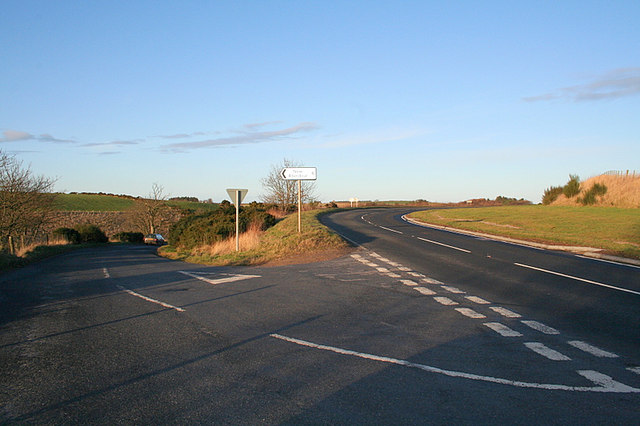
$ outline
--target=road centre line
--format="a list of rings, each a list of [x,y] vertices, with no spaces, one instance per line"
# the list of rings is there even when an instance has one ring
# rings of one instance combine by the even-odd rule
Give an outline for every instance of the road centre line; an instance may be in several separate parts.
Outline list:
[[[400,231],[399,231],[389,228],[382,226],[378,226],[381,228],[395,233],[402,234],[404,233]]]
[[[434,300],[439,303],[443,305],[448,306],[458,305],[458,303],[447,297],[434,297]]]
[[[436,293],[434,291],[424,287],[414,287],[414,291],[415,290],[424,295],[435,295]]]
[[[586,279],[565,274],[536,267],[528,265],[518,263],[514,263],[514,265],[546,273],[551,274],[584,282],[591,284],[608,288],[633,294],[640,295],[640,292],[610,285]]]
[[[131,295],[142,299],[146,301],[160,305],[166,308],[174,309],[179,312],[184,312],[184,309],[152,298],[142,295],[131,290],[125,288],[117,284],[117,288]]]
[[[465,296],[466,299],[477,304],[490,304],[490,302],[486,300],[476,296]]]
[[[422,241],[434,244],[453,249],[459,251],[467,253],[471,253],[471,251],[457,247],[446,244],[439,242],[420,237],[416,238]]]
[[[345,355],[417,369],[430,373],[441,374],[450,377],[486,382],[524,388],[581,392],[616,393],[640,393],[640,389],[634,388],[615,381],[609,376],[590,370],[578,371],[578,373],[596,385],[591,387],[583,386],[571,386],[559,384],[549,384],[525,382],[475,374],[457,371],[447,370],[436,367],[415,363],[405,360],[355,351],[311,342],[274,333],[270,337],[309,348],[324,350],[338,354]]]
[[[445,290],[451,293],[456,294],[465,294],[466,292],[461,290],[456,287],[449,286],[445,285],[440,286]]]

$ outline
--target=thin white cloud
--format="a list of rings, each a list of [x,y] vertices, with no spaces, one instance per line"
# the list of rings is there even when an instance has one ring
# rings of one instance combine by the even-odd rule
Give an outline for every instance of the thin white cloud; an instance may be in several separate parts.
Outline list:
[[[640,94],[640,67],[634,68],[622,68],[613,70],[586,84],[567,87],[558,89],[553,92],[540,95],[522,98],[527,102],[532,102],[558,100],[565,100],[578,102],[587,101],[594,101],[612,99],[636,95]]]
[[[183,139],[190,138],[196,136],[202,136],[206,134],[205,132],[194,132],[192,133],[183,133],[168,135],[162,135],[158,136],[159,138],[166,139]]]
[[[131,141],[114,141],[102,143],[89,143],[81,145],[79,146],[84,147],[98,147],[119,146],[127,146],[140,144],[141,140],[133,140]]]
[[[310,122],[304,122],[294,126],[278,130],[257,132],[253,131],[244,132],[238,135],[192,142],[185,142],[169,144],[162,147],[164,150],[175,151],[184,151],[194,149],[228,146],[232,146],[263,143],[273,141],[294,137],[298,134],[311,131],[318,128],[317,124]]]
[[[0,139],[0,143],[9,142],[14,142],[32,140],[43,142],[64,143],[76,143],[72,140],[61,139],[57,138],[49,134],[42,134],[38,136],[32,134],[24,131],[12,130],[7,130],[2,132],[2,136]]]

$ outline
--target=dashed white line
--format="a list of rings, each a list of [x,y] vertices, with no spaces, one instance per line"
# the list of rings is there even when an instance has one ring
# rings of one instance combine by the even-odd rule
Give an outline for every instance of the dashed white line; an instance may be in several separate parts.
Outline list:
[[[395,233],[402,234],[403,234],[402,232],[389,228],[382,226],[379,227],[381,228]]]
[[[510,328],[503,324],[495,322],[490,322],[488,323],[484,323],[484,325],[504,337],[518,337],[522,336],[522,334]]]
[[[543,333],[549,335],[557,335],[561,333],[557,330],[553,328],[539,322],[531,320],[522,320],[521,322],[526,325],[535,330]]]
[[[514,263],[514,265],[546,273],[587,283],[616,290],[625,292],[637,295],[640,295],[640,292],[607,284],[602,283],[578,277],[544,269],[528,265],[518,263]]]
[[[443,305],[448,306],[458,305],[458,303],[449,298],[445,297],[434,297],[434,300],[439,303]]]
[[[408,275],[410,275],[414,277],[420,278],[424,278],[425,276],[426,275],[416,272],[408,272]]]
[[[419,284],[414,281],[406,279],[402,279],[404,280],[400,280],[401,283],[408,286],[419,286],[417,285]]]
[[[414,291],[415,290],[424,295],[435,295],[436,293],[434,291],[424,287],[414,287]]]
[[[142,295],[131,290],[130,290],[118,285],[117,287],[121,290],[131,295],[142,299],[149,302],[160,305],[167,308],[173,309],[179,312],[184,312],[185,310],[184,309],[152,298]]]
[[[469,308],[456,308],[454,309],[463,315],[469,317],[469,318],[478,319],[486,318],[486,316],[473,310]]]
[[[490,309],[499,314],[505,317],[510,318],[519,318],[522,316],[521,315],[510,310],[502,307],[490,307]]]
[[[604,358],[618,358],[618,355],[601,349],[582,341],[569,341],[568,344],[581,350],[597,357]]]
[[[284,341],[306,347],[328,351],[338,354],[352,356],[374,361],[383,362],[416,369],[432,373],[453,377],[505,385],[523,388],[531,388],[535,389],[609,393],[639,393],[640,389],[634,388],[615,381],[610,377],[600,373],[591,370],[583,371],[578,371],[578,373],[595,384],[595,387],[575,386],[570,386],[559,384],[548,384],[524,382],[463,372],[442,369],[440,368],[389,357],[364,353],[342,348],[319,344],[274,333],[269,336]]]
[[[639,374],[640,376],[640,367],[628,367],[627,370],[636,374]]]
[[[388,273],[385,274],[385,275],[392,278],[398,278],[402,276],[399,274],[394,273],[390,272]]]
[[[387,268],[382,267],[378,267],[375,269],[379,272],[385,273],[389,272],[389,269]]]
[[[568,361],[572,359],[563,354],[548,347],[542,343],[538,342],[527,342],[523,344],[528,348],[537,353],[551,360],[556,361]]]
[[[471,253],[471,251],[457,247],[446,244],[439,242],[427,239],[420,237],[416,238],[422,241],[438,245],[466,253]]]
[[[476,296],[465,296],[466,299],[474,303],[479,304],[490,304],[490,302],[486,300]]]
[[[401,271],[411,271],[411,268],[406,267],[402,266],[397,268]]]
[[[103,268],[103,273],[105,278],[110,278],[110,274],[107,268],[105,268],[107,267]]]
[[[432,278],[426,277],[427,278],[423,278],[420,280],[424,283],[430,284],[441,285],[445,283],[442,283],[442,282]]]
[[[443,285],[441,287],[445,290],[451,293],[456,294],[464,294],[465,292],[455,287]]]

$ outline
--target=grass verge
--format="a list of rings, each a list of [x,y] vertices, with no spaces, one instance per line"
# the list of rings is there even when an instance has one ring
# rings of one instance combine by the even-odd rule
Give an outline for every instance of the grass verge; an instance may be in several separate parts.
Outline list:
[[[408,216],[427,223],[454,228],[542,243],[600,248],[611,254],[640,260],[640,209],[634,208],[551,206],[531,205],[529,206],[513,206],[457,209],[442,209],[414,212]]]
[[[280,264],[312,262],[347,252],[351,248],[342,238],[328,229],[318,221],[318,216],[332,210],[315,210],[302,213],[302,233],[297,232],[297,214],[290,215],[274,226],[265,231],[251,230],[241,236],[240,245],[241,251],[235,252],[235,237],[214,246],[205,246],[186,251],[170,246],[166,246],[159,249],[159,254],[170,259],[186,261],[192,263],[221,266],[244,266],[266,264]],[[246,241],[243,242],[243,235]]]

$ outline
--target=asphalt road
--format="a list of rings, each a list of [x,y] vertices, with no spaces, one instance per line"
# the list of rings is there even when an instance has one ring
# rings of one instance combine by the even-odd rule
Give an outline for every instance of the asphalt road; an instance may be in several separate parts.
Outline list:
[[[69,423],[361,424],[577,424],[638,424],[640,415],[640,269],[500,243],[419,227],[402,221],[402,210],[359,210],[336,213],[322,220],[358,245],[352,254],[329,262],[273,268],[212,268],[158,258],[153,248],[126,246],[81,250],[0,276],[0,423],[58,424]]]

